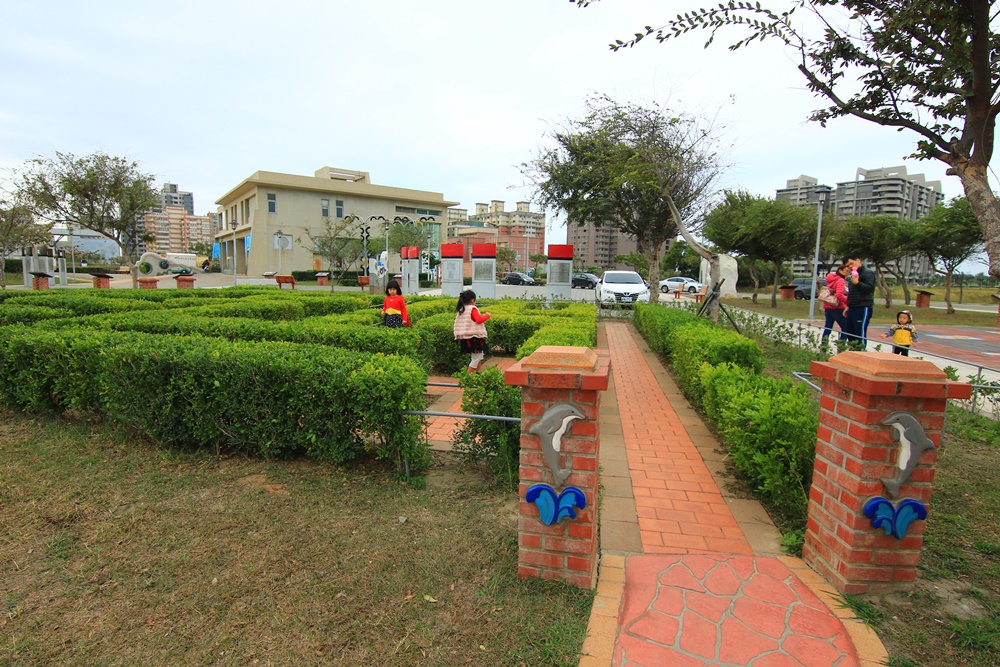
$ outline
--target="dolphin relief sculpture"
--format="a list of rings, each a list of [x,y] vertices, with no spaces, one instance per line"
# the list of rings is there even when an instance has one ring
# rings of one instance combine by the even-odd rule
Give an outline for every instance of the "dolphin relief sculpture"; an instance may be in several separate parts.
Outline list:
[[[544,461],[552,473],[557,487],[561,487],[573,470],[562,470],[560,463],[561,443],[562,438],[571,428],[572,422],[584,418],[583,413],[574,405],[567,403],[559,403],[550,407],[536,424],[527,431],[539,437]],[[564,517],[575,518],[575,508],[584,509],[586,505],[586,497],[582,491],[574,487],[567,487],[557,494],[554,488],[546,484],[536,484],[528,489],[525,499],[538,507],[540,521],[547,525],[560,521]]]
[[[933,441],[928,437],[919,421],[911,414],[904,412],[892,412],[881,423],[895,429],[899,443],[896,474],[895,479],[881,479],[883,486],[893,499],[898,498],[900,487],[909,480],[919,461],[920,457],[924,451],[935,448]],[[884,529],[885,533],[902,540],[905,536],[912,521],[927,519],[927,507],[916,499],[904,499],[896,507],[887,498],[876,497],[869,500],[863,508],[863,515],[870,519],[873,527]]]
[[[561,487],[566,478],[571,474],[571,470],[561,470],[560,465],[561,438],[570,429],[572,421],[581,419],[585,416],[576,406],[568,403],[559,403],[551,406],[543,415],[540,421],[529,429],[529,433],[538,436],[541,442],[543,457],[555,480],[555,487]]]
[[[923,452],[929,449],[935,448],[933,441],[927,437],[923,428],[917,419],[911,414],[904,412],[893,412],[886,417],[882,423],[896,429],[899,446],[897,461],[897,473],[894,480],[882,479],[882,484],[893,499],[898,498],[900,487],[907,482],[915,469]]]

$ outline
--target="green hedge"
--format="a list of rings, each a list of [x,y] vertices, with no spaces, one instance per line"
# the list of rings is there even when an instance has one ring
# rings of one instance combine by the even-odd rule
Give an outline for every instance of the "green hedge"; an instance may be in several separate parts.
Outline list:
[[[73,408],[98,413],[171,446],[285,457],[303,454],[334,462],[348,461],[369,448],[382,457],[409,461],[411,469],[419,470],[430,461],[417,418],[400,418],[399,410],[422,410],[425,373],[412,359],[393,355],[369,354],[318,346],[106,332],[39,331],[25,327],[0,327],[0,398],[8,407],[31,411]]]
[[[700,322],[674,328],[666,337],[667,345],[671,349],[672,365],[677,375],[678,383],[683,391],[696,403],[701,403],[703,391],[699,376],[703,364],[715,365],[726,362],[748,369],[757,374],[763,369],[763,354],[759,344],[734,332]]]

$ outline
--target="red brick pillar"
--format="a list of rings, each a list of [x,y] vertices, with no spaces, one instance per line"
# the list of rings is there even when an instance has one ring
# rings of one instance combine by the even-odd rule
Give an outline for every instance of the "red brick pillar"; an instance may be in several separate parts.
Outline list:
[[[329,276],[316,276],[317,286],[329,286]]]
[[[510,367],[505,373],[506,384],[522,386],[522,408],[520,465],[519,576],[558,580],[583,588],[593,588],[596,583],[598,552],[598,520],[597,493],[599,453],[599,413],[601,392],[608,387],[610,358],[599,358],[590,348],[578,347],[542,346],[529,356]],[[565,517],[547,525],[542,518],[540,505],[526,500],[530,490],[539,485],[548,485],[563,502],[574,496],[573,487],[581,492],[586,501],[583,509],[573,508],[574,517]],[[551,425],[561,426],[565,425],[559,453],[554,453]],[[550,467],[554,456],[561,474],[570,473],[560,485]],[[564,422],[561,417],[572,413],[572,418]]]
[[[156,277],[140,277],[138,279],[139,289],[156,289],[158,281]]]
[[[110,289],[110,277],[102,276],[93,276],[93,288],[98,289]]]
[[[849,351],[836,355],[827,362],[812,362],[810,371],[823,380],[819,422],[803,558],[842,593],[878,593],[909,587],[916,577],[926,522],[918,519],[909,525],[901,539],[886,533],[885,527],[895,525],[891,514],[906,499],[913,499],[929,509],[936,462],[936,448],[914,450],[916,466],[895,497],[882,480],[897,481],[901,472],[897,464],[902,446],[900,428],[911,442],[920,442],[919,427],[935,446],[939,446],[948,398],[969,398],[971,390],[969,385],[948,380],[945,373],[929,362],[891,354]],[[876,528],[865,514],[865,505],[879,496],[889,501],[889,521]],[[909,416],[920,424],[908,427]]]
[[[176,278],[176,287],[179,289],[194,289],[195,276],[178,275]]]
[[[46,276],[34,276],[32,279],[32,288],[35,290],[50,290],[50,278]]]

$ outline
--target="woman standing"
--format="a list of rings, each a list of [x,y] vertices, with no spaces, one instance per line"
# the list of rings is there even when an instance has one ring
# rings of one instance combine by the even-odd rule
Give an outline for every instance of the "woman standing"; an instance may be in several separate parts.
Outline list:
[[[845,340],[845,332],[847,325],[846,311],[847,303],[846,278],[851,274],[851,265],[842,263],[837,269],[826,276],[826,284],[831,294],[837,298],[837,304],[824,302],[825,323],[820,345],[825,346],[832,331],[832,327],[835,322],[841,329],[840,340]]]

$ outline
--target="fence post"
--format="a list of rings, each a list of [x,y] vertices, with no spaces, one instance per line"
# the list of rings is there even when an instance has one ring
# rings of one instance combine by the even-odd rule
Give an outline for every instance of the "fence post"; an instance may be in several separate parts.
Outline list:
[[[915,579],[932,488],[948,399],[968,399],[971,386],[948,380],[946,374],[931,363],[892,354],[850,351],[833,356],[828,362],[812,362],[810,372],[822,379],[819,424],[803,556],[807,563],[842,593],[879,593],[910,587]]]
[[[505,384],[522,387],[522,412],[520,450],[519,576],[558,580],[583,588],[593,588],[596,584],[598,553],[598,474],[600,441],[599,422],[601,392],[608,388],[610,358],[597,356],[593,350],[583,347],[542,346],[505,371]]]

